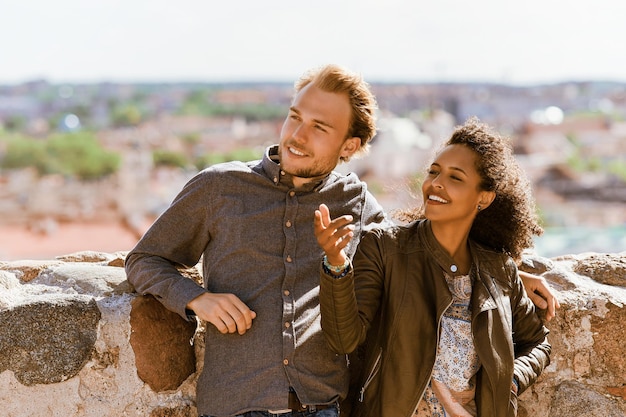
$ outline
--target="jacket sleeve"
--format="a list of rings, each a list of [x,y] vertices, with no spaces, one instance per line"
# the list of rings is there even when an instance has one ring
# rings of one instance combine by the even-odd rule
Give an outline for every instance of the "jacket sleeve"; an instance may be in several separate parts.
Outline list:
[[[536,313],[534,304],[527,295],[515,265],[511,259],[507,266],[513,277],[511,302],[513,325],[513,339],[515,348],[514,374],[519,386],[518,395],[525,391],[528,387],[532,385],[550,362],[551,346],[547,339],[548,331]]]
[[[142,295],[151,294],[167,308],[188,320],[185,309],[188,302],[206,291],[192,280],[183,276],[179,271],[178,267],[190,267],[197,263],[208,243],[209,235],[206,209],[207,191],[207,179],[200,174],[189,181],[170,206],[154,223],[133,249],[128,254],[125,261],[125,269],[129,283]]]
[[[382,259],[382,241],[380,237],[381,231],[377,229],[365,234],[359,245],[353,261],[353,268],[345,277],[335,278],[329,275],[320,266],[320,294],[321,326],[332,349],[336,352],[342,354],[353,352],[365,339],[367,332],[379,309],[383,288],[384,271]]]

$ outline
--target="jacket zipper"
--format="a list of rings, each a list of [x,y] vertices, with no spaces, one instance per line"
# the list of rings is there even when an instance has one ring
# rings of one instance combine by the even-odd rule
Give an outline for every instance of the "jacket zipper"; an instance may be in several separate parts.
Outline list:
[[[437,331],[436,340],[437,341],[436,346],[436,351],[438,351],[439,341],[440,337],[441,323],[442,318],[445,313],[453,303],[452,299],[447,306],[443,311],[442,315],[438,319]],[[419,397],[418,396],[418,401],[415,405],[413,409],[413,415],[423,398],[423,396],[426,390],[434,372],[434,362],[432,368],[431,366],[430,374],[428,378],[428,382],[422,391]],[[434,360],[436,361],[437,357],[437,352]]]
[[[376,374],[378,373],[379,367],[380,362],[381,362],[383,350],[381,346],[375,362],[370,373],[369,373],[368,377],[365,382],[360,391],[359,400],[362,403],[364,400],[364,395],[367,388],[373,379]]]

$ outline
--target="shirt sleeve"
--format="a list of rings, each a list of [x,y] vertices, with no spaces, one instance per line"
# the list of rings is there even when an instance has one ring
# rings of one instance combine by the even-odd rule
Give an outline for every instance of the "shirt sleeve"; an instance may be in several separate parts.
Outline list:
[[[362,217],[363,221],[363,226],[362,231],[365,232],[377,228],[389,227],[393,225],[393,221],[387,216],[382,207],[375,198],[369,191],[365,190],[365,194]]]
[[[199,284],[181,274],[178,269],[196,265],[210,240],[208,217],[208,210],[212,187],[209,173],[202,172],[189,181],[174,200],[170,206],[155,222],[126,257],[125,267],[129,283],[133,285],[136,291],[143,295],[150,294],[154,296],[168,309],[188,319],[185,309],[188,302],[205,292]]]

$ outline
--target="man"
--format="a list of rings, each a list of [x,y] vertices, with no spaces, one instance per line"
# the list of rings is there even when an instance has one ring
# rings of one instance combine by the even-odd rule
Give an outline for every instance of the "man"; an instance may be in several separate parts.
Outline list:
[[[200,415],[232,416],[252,411],[280,413],[302,406],[309,415],[337,415],[336,404],[347,393],[346,359],[330,350],[320,329],[318,295],[319,262],[323,255],[313,233],[312,221],[315,210],[324,201],[336,215],[352,215],[358,229],[387,221],[384,212],[364,184],[353,174],[345,176],[332,172],[340,160],[347,161],[355,154],[364,152],[375,133],[375,99],[368,86],[360,77],[337,66],[327,66],[303,76],[296,84],[296,93],[281,132],[280,145],[268,148],[262,161],[225,163],[208,168],[191,180],[125,259],[128,278],[140,294],[152,294],[168,308],[186,318],[190,310],[208,323],[204,368],[197,385],[197,404]],[[175,266],[196,264],[202,255],[205,289],[181,276]],[[358,237],[348,249],[352,255],[358,243]]]
[[[318,294],[320,261],[323,255],[313,232],[313,215],[321,203],[327,204],[333,216],[351,215],[353,219],[354,237],[346,248],[349,258],[354,254],[362,230],[389,222],[380,206],[355,174],[341,175],[333,171],[337,164],[365,151],[375,133],[376,101],[367,84],[357,75],[338,66],[330,65],[305,74],[295,85],[296,92],[281,131],[280,143],[267,149],[262,161],[224,163],[207,168],[188,182],[167,210],[157,220],[126,258],[128,280],[140,294],[152,294],[167,308],[190,320],[192,314],[208,322],[203,372],[197,382],[197,405],[200,416],[271,416],[338,416],[338,402],[347,396],[348,378],[346,358],[333,352],[329,347],[321,330]],[[204,288],[181,276],[176,266],[194,266],[202,258]],[[550,296],[540,282],[538,290]]]

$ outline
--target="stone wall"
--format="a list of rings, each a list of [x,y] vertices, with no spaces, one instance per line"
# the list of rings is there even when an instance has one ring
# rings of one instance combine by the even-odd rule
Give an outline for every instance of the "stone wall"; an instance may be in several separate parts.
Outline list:
[[[196,417],[194,387],[203,351],[203,327],[191,325],[165,309],[154,298],[138,296],[127,283],[123,267],[124,253],[81,252],[45,261],[0,262],[0,415],[10,417],[54,416],[73,417],[131,416],[168,417]],[[626,357],[623,346],[626,338],[626,252],[618,254],[589,253],[550,259],[530,256],[521,268],[544,276],[558,293],[561,307],[556,318],[547,324],[551,331],[550,340],[553,347],[552,362],[535,385],[521,396],[519,416],[552,417],[578,416],[597,417],[626,416]],[[198,269],[182,271],[192,279],[202,280]]]

